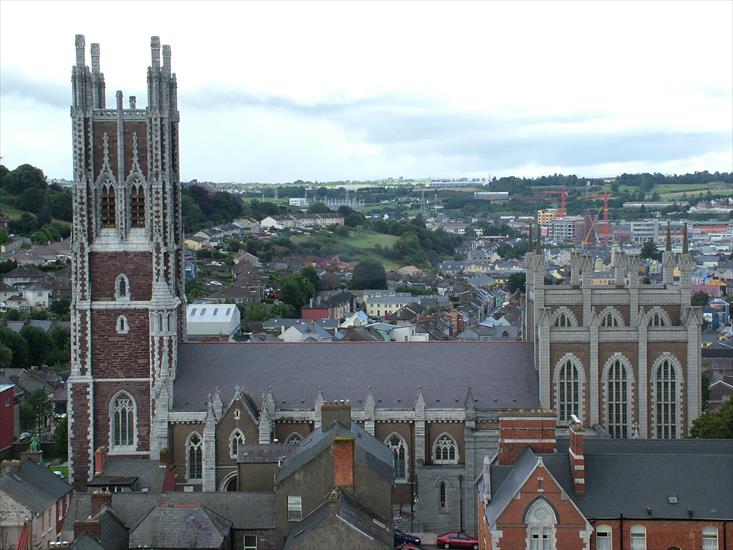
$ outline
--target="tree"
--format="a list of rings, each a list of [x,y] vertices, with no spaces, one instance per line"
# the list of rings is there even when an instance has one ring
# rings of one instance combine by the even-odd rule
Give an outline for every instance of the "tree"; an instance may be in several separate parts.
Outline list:
[[[644,241],[641,251],[641,257],[645,259],[650,259],[661,260],[661,254],[658,250],[655,243],[651,240]]]
[[[526,274],[523,272],[519,273],[515,273],[509,276],[507,282],[508,290],[510,294],[515,293],[518,289],[521,293],[525,293],[526,289]]]
[[[13,355],[11,349],[4,345],[0,345],[0,368],[5,368],[10,366],[12,362]]]
[[[692,295],[691,300],[691,305],[696,306],[706,306],[709,302],[709,296],[703,291],[697,291]]]
[[[316,202],[309,207],[307,212],[315,214],[327,213],[331,213],[331,209],[322,202]]]
[[[8,328],[0,328],[0,344],[1,344],[9,348],[12,352],[11,368],[27,368],[29,365],[29,356],[28,345],[25,339],[19,334]]]
[[[728,399],[717,411],[706,412],[694,420],[690,433],[691,437],[695,438],[722,439],[733,438],[733,400]]]
[[[56,425],[54,434],[55,440],[55,447],[56,453],[59,458],[67,458],[68,452],[68,421],[67,417],[63,417]]]
[[[21,403],[20,413],[21,423],[24,429],[35,430],[39,435],[47,419],[53,415],[54,409],[50,394],[46,392],[42,387],[35,390],[26,396]]]
[[[45,190],[47,186],[46,178],[42,170],[26,163],[19,166],[5,175],[2,181],[4,188],[12,194],[16,195],[21,193],[28,189],[34,189]]]
[[[28,324],[21,329],[20,334],[27,342],[28,352],[28,359],[31,365],[47,365],[54,356],[54,344],[50,336],[40,328]]]
[[[386,289],[386,273],[382,264],[378,262],[369,260],[357,264],[354,269],[351,281],[351,287],[354,289]]]
[[[60,317],[68,317],[70,314],[70,299],[66,298],[62,298],[53,301],[48,308],[52,311],[51,312]]]

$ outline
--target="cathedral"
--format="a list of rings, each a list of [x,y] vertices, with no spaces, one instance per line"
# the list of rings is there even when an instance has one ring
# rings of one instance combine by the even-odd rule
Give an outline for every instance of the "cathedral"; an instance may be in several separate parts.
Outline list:
[[[320,425],[324,401],[350,400],[352,420],[393,450],[395,474],[393,497],[397,516],[410,514],[415,530],[476,529],[476,513],[472,493],[473,481],[481,474],[484,456],[498,452],[500,418],[511,411],[554,410],[559,430],[566,429],[572,414],[583,420],[599,438],[680,438],[687,434],[693,419],[700,413],[700,311],[690,305],[691,260],[686,249],[677,257],[665,251],[663,284],[645,284],[640,280],[638,255],[616,255],[616,285],[592,286],[592,261],[589,255],[574,254],[569,284],[545,285],[545,261],[540,247],[527,254],[527,293],[522,341],[487,342],[266,344],[186,342],[183,249],[178,144],[177,80],[171,64],[171,49],[154,36],[151,41],[151,63],[147,70],[147,106],[139,109],[133,96],[126,107],[120,90],[113,108],[107,108],[99,45],[91,44],[91,68],[87,65],[84,36],[76,36],[76,62],[72,69],[73,104],[71,108],[74,164],[72,256],[72,371],[68,382],[70,477],[82,489],[95,476],[94,452],[103,448],[110,456],[146,458],[175,466],[176,488],[181,491],[238,491],[237,448],[250,443],[297,443]],[[682,275],[676,284],[672,274],[676,267]]]

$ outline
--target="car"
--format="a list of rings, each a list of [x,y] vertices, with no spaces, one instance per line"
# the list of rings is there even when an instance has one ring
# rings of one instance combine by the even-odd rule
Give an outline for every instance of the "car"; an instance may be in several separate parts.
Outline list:
[[[436,546],[448,549],[452,548],[461,549],[467,549],[478,550],[479,546],[478,539],[463,532],[448,532],[437,537],[436,542]]]
[[[420,550],[420,547],[412,543],[403,543],[396,546],[395,545],[395,550]]]
[[[220,282],[216,280],[212,280],[209,284],[212,286],[222,286],[224,285]]]
[[[394,543],[395,547],[405,544],[409,544],[420,547],[421,543],[421,539],[418,537],[407,533],[399,529],[394,529]]]

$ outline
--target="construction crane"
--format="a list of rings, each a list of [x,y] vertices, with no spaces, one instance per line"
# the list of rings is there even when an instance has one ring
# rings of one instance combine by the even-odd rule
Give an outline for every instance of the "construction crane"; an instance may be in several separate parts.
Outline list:
[[[543,194],[550,195],[557,195],[557,194],[561,195],[561,204],[560,213],[559,217],[566,217],[566,202],[567,190],[564,188],[557,190],[545,190]]]
[[[608,220],[608,201],[612,194],[608,192],[603,193],[587,195],[586,194],[585,199],[597,199],[601,198],[604,200],[603,207],[603,217],[604,221],[601,230],[604,242],[604,244],[608,245],[609,235],[611,232]],[[591,225],[585,238],[582,244],[587,245],[591,235],[594,231],[598,235],[598,228],[597,230],[596,225],[601,209],[592,220]]]

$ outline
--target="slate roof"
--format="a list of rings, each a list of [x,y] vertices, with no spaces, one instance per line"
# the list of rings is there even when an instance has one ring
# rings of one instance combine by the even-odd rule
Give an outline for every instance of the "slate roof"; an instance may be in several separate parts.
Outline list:
[[[104,550],[104,548],[100,542],[92,535],[88,531],[84,531],[70,546],[70,550]]]
[[[86,531],[70,545],[70,550],[127,550],[129,542],[129,534],[128,526],[116,515],[112,509],[107,506],[103,506],[95,515],[99,522],[100,535],[98,539]]]
[[[0,477],[0,493],[4,493],[35,514],[42,514],[52,506],[55,506],[56,500],[50,495],[22,476],[16,471],[10,471]]]
[[[29,482],[42,490],[55,501],[57,501],[72,490],[72,486],[60,477],[47,468],[38,464],[32,460],[25,460],[20,467],[20,474]]]
[[[159,493],[123,492],[112,494],[112,508],[118,517],[128,526],[135,526],[155,505],[197,505],[204,506],[215,513],[232,521],[234,530],[274,529],[275,502],[274,493],[224,492],[198,492],[194,493],[178,492]],[[91,493],[74,493],[64,524],[64,531],[73,531],[74,521],[86,519],[90,515],[91,505]]]
[[[130,532],[129,539],[129,546],[133,548],[194,548],[219,548],[230,534],[233,522],[207,508],[206,506],[188,505],[161,505],[153,507]]]
[[[328,431],[316,430],[301,441],[293,451],[284,460],[276,475],[276,483],[281,482],[330,447],[335,437],[352,435],[356,437],[355,454],[356,460],[367,465],[391,483],[393,479],[393,456],[391,451],[358,425],[354,423],[348,428],[337,421]]]
[[[166,470],[165,465],[161,466],[158,462],[143,458],[125,458],[107,457],[102,473],[94,477],[90,485],[95,486],[101,486],[111,484],[121,484],[125,485],[136,482],[136,491],[146,487],[150,492],[162,492]]]
[[[300,521],[296,527],[292,529],[282,550],[291,550],[298,547],[308,536],[324,525],[331,515],[332,507],[336,517],[354,530],[353,537],[368,537],[377,542],[381,542],[387,550],[393,548],[394,540],[393,533],[388,526],[388,522],[374,513],[351,495],[339,490],[337,496],[332,494],[329,499]],[[348,539],[341,542],[348,543]],[[335,503],[331,500],[335,498]]]
[[[617,519],[620,514],[629,519],[668,519],[733,520],[733,440],[707,440],[693,439],[671,440],[626,440],[585,438],[585,496],[575,496],[567,450],[567,440],[558,440],[558,454],[536,454],[527,447],[512,466],[491,465],[491,483],[492,499],[486,510],[486,518],[492,526],[537,463],[542,460],[549,471],[587,519]],[[676,504],[669,498],[676,497]]]
[[[295,450],[295,446],[290,444],[245,444],[238,447],[237,463],[274,463],[278,462]]]
[[[354,409],[361,409],[371,384],[377,407],[412,408],[419,384],[428,407],[463,408],[468,385],[472,387],[477,409],[539,408],[538,380],[533,367],[532,343],[502,341],[498,342],[421,342],[417,343],[369,342],[264,344],[254,345],[243,343],[187,343],[179,345],[179,361],[174,393],[174,409],[186,411],[203,410],[208,395],[218,386],[223,387],[222,398],[227,403],[236,384],[247,389],[248,393],[258,399],[271,386],[275,401],[279,409],[311,409],[320,385],[325,399],[349,399]],[[395,384],[396,375],[403,382]]]

